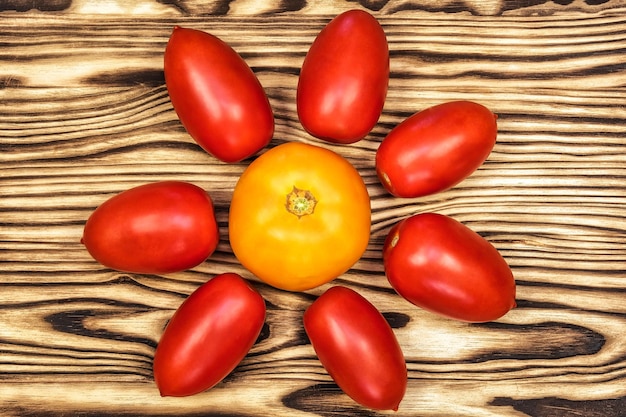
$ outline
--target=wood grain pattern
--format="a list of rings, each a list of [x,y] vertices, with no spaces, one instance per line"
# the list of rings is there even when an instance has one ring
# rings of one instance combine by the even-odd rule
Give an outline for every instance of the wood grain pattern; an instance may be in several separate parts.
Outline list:
[[[235,182],[249,161],[226,165],[205,154],[185,133],[171,106],[162,75],[162,54],[174,24],[204,29],[224,39],[248,61],[265,87],[276,115],[276,134],[270,146],[295,139],[328,147],[347,157],[363,175],[372,199],[372,237],[366,255],[348,272],[332,283],[351,286],[374,303],[393,326],[409,363],[409,389],[396,416],[623,417],[626,409],[626,82],[626,1],[409,1],[353,2],[147,1],[10,1],[0,1],[0,352],[0,416],[166,416],[370,416],[386,414],[364,409],[342,394],[318,362],[301,326],[302,311],[329,285],[304,293],[286,293],[261,284],[238,264],[229,247],[227,232],[228,205]],[[387,230],[401,218],[422,211],[442,212],[460,220],[492,242],[510,263],[518,284],[518,307],[496,323],[466,324],[440,318],[411,306],[394,293],[384,277],[380,253]],[[85,219],[106,198],[136,185],[165,178],[190,181],[208,190],[215,201],[222,239],[214,256],[195,269],[166,276],[124,274],[104,268],[91,259],[79,242]],[[366,7],[378,17],[387,34],[391,53],[391,76],[388,99],[380,122],[366,139],[349,147],[325,144],[304,134],[295,112],[295,90],[300,65],[315,35],[335,14],[352,7]],[[248,357],[220,386],[191,398],[160,398],[152,377],[152,357],[161,332],[173,312],[189,293],[216,273],[235,271],[254,281],[269,305],[266,325]],[[419,199],[395,199],[385,193],[374,172],[374,154],[385,133],[410,114],[436,103],[465,98],[483,103],[499,115],[498,143],[486,163],[468,179],[447,192]]]

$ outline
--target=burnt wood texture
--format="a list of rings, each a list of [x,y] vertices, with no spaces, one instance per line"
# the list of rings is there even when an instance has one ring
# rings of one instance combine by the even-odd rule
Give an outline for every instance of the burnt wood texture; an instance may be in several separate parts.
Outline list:
[[[0,0],[0,416],[372,416],[386,414],[427,417],[624,417],[626,408],[626,0],[521,1],[292,1]],[[349,271],[330,284],[302,293],[279,291],[261,283],[238,264],[228,244],[228,206],[236,180],[251,159],[235,164],[223,164],[201,150],[185,132],[171,105],[163,78],[163,51],[174,25],[198,28],[222,38],[246,59],[264,86],[276,115],[276,131],[270,147],[289,140],[313,143],[332,149],[348,158],[363,176],[372,200],[372,235],[366,255]],[[394,293],[384,276],[380,249],[391,226],[408,215],[429,211],[451,215],[489,240],[509,262],[517,282],[517,307],[495,323],[469,324],[441,318],[411,305]],[[105,268],[91,258],[80,242],[84,222],[94,209],[111,196],[136,185],[164,179],[186,180],[205,188],[214,199],[222,239],[214,255],[194,269],[165,276],[126,274]],[[365,139],[353,145],[329,145],[307,135],[298,122],[294,101],[299,70],[310,43],[332,17],[351,8],[365,8],[378,18],[389,39],[391,74],[388,97],[380,121]],[[249,355],[222,383],[207,392],[188,398],[160,398],[152,376],[152,358],[165,324],[186,296],[201,284],[221,272],[237,272],[252,281],[266,299],[268,310],[265,327]],[[376,412],[359,406],[340,391],[319,363],[302,327],[302,313],[317,295],[334,283],[352,287],[377,306],[392,326],[406,355],[409,374],[408,391],[397,412]],[[498,141],[487,161],[470,177],[449,191],[417,199],[396,199],[385,192],[375,176],[375,150],[388,131],[408,116],[431,105],[458,99],[476,100],[498,114]]]

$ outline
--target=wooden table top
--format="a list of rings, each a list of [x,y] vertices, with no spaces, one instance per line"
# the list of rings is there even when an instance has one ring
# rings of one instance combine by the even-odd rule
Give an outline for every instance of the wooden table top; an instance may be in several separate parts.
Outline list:
[[[369,299],[390,321],[407,358],[410,385],[396,416],[497,417],[626,416],[626,1],[431,1],[329,2],[96,0],[40,1],[3,0],[0,9],[0,416],[139,416],[370,416],[384,414],[360,407],[340,391],[318,361],[302,329],[301,315],[314,297],[334,283],[350,286]],[[303,293],[289,293],[263,285],[238,264],[229,247],[227,224],[229,202],[236,179],[250,161],[225,165],[202,151],[184,131],[170,103],[163,76],[163,51],[175,24],[201,29],[222,38],[246,59],[266,89],[276,116],[276,132],[270,147],[285,141],[302,141],[326,146],[349,158],[363,176],[372,200],[372,237],[366,254],[351,270],[328,285]],[[446,214],[466,224],[494,244],[512,267],[517,284],[517,308],[493,323],[469,324],[435,316],[409,304],[391,290],[382,270],[381,247],[390,227],[405,216],[428,211]],[[120,273],[97,264],[80,243],[84,221],[97,206],[111,196],[136,185],[166,179],[185,180],[205,188],[214,199],[222,239],[215,254],[195,269],[165,276]],[[328,145],[305,134],[296,117],[295,94],[300,65],[317,32],[335,15],[351,8],[369,8],[386,30],[391,54],[391,76],[387,101],[379,123],[362,142],[346,146]],[[216,388],[189,398],[160,398],[152,374],[152,358],[163,328],[185,297],[200,285],[221,272],[236,272],[252,280],[269,304],[263,335],[237,369]],[[391,128],[414,112],[439,103],[458,99],[478,101],[498,114],[498,141],[487,161],[473,175],[449,191],[418,199],[395,199],[385,192],[375,176],[374,155],[380,142]]]

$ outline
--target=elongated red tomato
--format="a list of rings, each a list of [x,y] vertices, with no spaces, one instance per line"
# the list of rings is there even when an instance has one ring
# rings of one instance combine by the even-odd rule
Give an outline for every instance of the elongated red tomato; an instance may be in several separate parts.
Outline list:
[[[406,390],[408,376],[404,355],[392,329],[379,311],[365,298],[353,290],[342,286],[335,286],[326,291],[305,311],[303,319],[305,330],[320,361],[329,374],[343,391],[359,404],[374,409],[390,409],[397,410]]]
[[[429,195],[451,188],[472,174],[487,158],[495,145],[497,133],[496,116],[484,106],[477,103],[466,101],[455,101],[441,104],[419,112],[408,118],[393,129],[381,143],[376,154],[376,170],[381,183],[393,195],[399,197],[417,197]]]
[[[320,32],[308,51],[302,66],[297,89],[297,112],[302,126],[312,135],[330,142],[349,144],[360,140],[370,132],[380,117],[386,97],[389,79],[389,49],[384,31],[373,15],[361,10],[350,10],[337,16]]]
[[[179,307],[169,322],[157,346],[153,363],[153,369],[155,381],[162,396],[189,396],[210,389],[231,373],[247,354],[257,339],[262,329],[265,319],[266,310],[263,298],[253,287],[237,274],[225,273],[215,277],[195,290]]]
[[[85,224],[82,241],[91,255],[104,266],[125,272],[162,274],[180,271],[197,266],[213,253],[219,242],[219,232],[214,213],[213,204],[209,194],[198,186],[189,183],[177,181],[163,181],[143,185],[127,190],[111,198],[98,207],[91,215]]]
[[[515,307],[515,281],[511,270],[505,260],[493,245],[468,227],[448,216],[432,213],[422,213],[410,217],[401,221],[391,229],[384,244],[383,255],[385,271],[390,284],[399,294],[410,302],[429,311],[448,317],[467,322],[484,322],[498,319]]]
[[[251,156],[267,145],[271,139],[274,131],[274,117],[269,101],[257,77],[244,60],[228,45],[217,37],[202,31],[178,27],[175,27],[165,50],[164,63],[165,81],[172,104],[181,122],[193,139],[210,154],[225,162],[236,162]]]

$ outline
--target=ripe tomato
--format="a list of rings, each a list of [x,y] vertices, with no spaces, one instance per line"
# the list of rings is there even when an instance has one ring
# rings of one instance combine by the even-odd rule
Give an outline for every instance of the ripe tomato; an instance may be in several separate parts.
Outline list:
[[[393,195],[399,197],[420,197],[449,189],[473,173],[488,157],[495,144],[497,132],[496,116],[483,105],[467,101],[456,101],[442,104],[429,108],[413,115],[394,128],[381,143],[376,154],[376,168],[378,177],[385,188]]]
[[[195,290],[179,307],[169,322],[157,346],[153,363],[153,370],[155,381],[162,396],[189,396],[210,389],[231,373],[247,354],[257,339],[264,324],[266,311],[265,303],[261,295],[240,276],[233,273],[225,273],[215,277]]]
[[[362,256],[368,244],[371,224],[370,200],[365,184],[356,169],[345,159],[333,151],[316,146],[295,142],[287,142],[268,150],[249,165],[236,184],[231,202],[229,217],[229,236],[233,251],[241,264],[263,281],[278,288],[294,291],[302,291],[324,284],[345,272]]]
[[[366,299],[351,289],[340,286],[335,286],[326,291],[305,311],[303,319],[305,330],[320,361],[331,377],[344,392],[359,404],[374,409],[397,409],[406,391],[408,377],[405,359],[400,346],[389,324],[377,309]]]
[[[311,46],[303,63],[297,88],[297,112],[302,126],[312,135],[327,141],[346,144],[355,142],[366,136],[378,121],[384,105],[389,81],[389,50],[384,30],[373,16],[363,10],[350,10],[334,18],[319,34]]]
[[[214,252],[219,241],[219,233],[210,196],[202,189],[192,184],[176,181],[164,181],[139,186],[123,192],[111,198],[98,207],[87,220],[81,241],[92,256],[104,266],[125,272],[163,274],[184,270],[200,264]]]
[[[236,162],[251,156],[267,145],[271,139],[274,131],[274,116],[267,97],[258,79],[244,60],[227,44],[213,35],[197,30],[181,28],[175,27],[165,50],[164,61],[165,81],[172,104],[181,122],[193,139],[210,154],[225,162]]]
[[[422,213],[410,217],[401,221],[391,229],[384,244],[383,255],[385,271],[390,284],[399,294],[410,302],[429,311],[448,317],[469,322],[484,322],[498,319],[515,306],[515,282],[512,272],[507,263],[494,246],[462,223],[443,215],[431,213]]]

